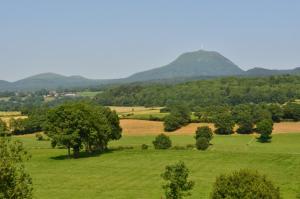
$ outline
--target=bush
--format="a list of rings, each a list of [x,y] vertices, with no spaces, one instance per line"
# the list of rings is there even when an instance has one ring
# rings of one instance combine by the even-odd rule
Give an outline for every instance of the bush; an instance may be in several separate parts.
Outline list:
[[[7,138],[0,138],[0,199],[29,199],[33,198],[32,195],[32,180],[30,176],[25,169],[25,161],[29,159],[30,156],[28,154],[24,149],[24,147],[22,143],[18,141],[13,141]]]
[[[193,144],[187,144],[186,147],[188,149],[194,149],[195,147],[195,145]]]
[[[206,150],[209,146],[209,142],[207,138],[203,137],[199,137],[196,141],[196,148],[199,150]]]
[[[141,147],[142,150],[146,150],[150,147],[146,144],[142,144]]]
[[[275,187],[271,181],[267,180],[265,175],[261,175],[255,171],[243,170],[239,170],[241,171],[236,171],[231,174],[226,175],[222,175],[217,178],[215,183],[213,187],[213,190],[211,194],[211,199],[228,198],[242,198],[251,199],[258,198],[279,199],[280,196],[279,188]]]
[[[41,141],[45,139],[44,138],[42,134],[40,133],[36,133],[35,136],[37,140],[37,141]]]
[[[6,136],[10,135],[8,131],[6,123],[0,119],[0,137]]]
[[[172,143],[169,137],[164,134],[161,134],[157,136],[153,142],[154,148],[157,149],[167,149],[171,147],[172,145]]]
[[[196,135],[195,138],[196,140],[201,137],[203,137],[207,139],[209,141],[211,141],[213,137],[213,133],[210,127],[206,126],[202,126],[204,127],[198,127],[196,131]]]
[[[185,150],[187,148],[183,146],[175,146],[173,147],[172,148],[172,149],[177,150]]]

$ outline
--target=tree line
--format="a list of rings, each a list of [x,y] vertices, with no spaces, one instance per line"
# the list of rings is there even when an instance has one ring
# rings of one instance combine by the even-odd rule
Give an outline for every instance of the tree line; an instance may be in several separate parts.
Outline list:
[[[107,88],[104,92],[97,95],[95,100],[99,103],[103,105],[130,106],[168,106],[171,104],[185,104],[192,109],[195,107],[201,107],[227,105],[234,106],[240,104],[245,104],[252,103],[256,104],[263,103],[274,103],[283,104],[294,100],[300,98],[300,76],[284,75],[279,76],[263,77],[250,78],[240,77],[230,77],[206,80],[192,81],[184,83],[170,85],[164,84],[141,84],[135,83]]]

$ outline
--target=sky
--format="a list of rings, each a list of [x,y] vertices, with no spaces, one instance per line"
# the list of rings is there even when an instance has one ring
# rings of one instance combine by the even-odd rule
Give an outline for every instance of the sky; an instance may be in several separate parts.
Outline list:
[[[0,79],[4,80],[13,81],[39,73],[52,72],[67,75],[80,75],[95,79],[105,79],[126,77],[134,73],[165,65],[177,58],[180,54],[201,49],[217,51],[231,60],[245,70],[255,67],[262,67],[276,69],[284,69],[300,67],[300,0],[228,0],[224,1],[216,0],[93,0],[86,1],[82,0],[28,0],[24,1],[10,0],[0,2]]]

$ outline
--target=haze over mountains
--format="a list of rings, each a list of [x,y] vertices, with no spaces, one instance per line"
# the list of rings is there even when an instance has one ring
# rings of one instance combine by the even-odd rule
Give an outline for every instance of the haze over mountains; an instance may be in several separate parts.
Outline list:
[[[186,80],[193,79],[201,79],[210,77],[235,76],[264,76],[284,74],[300,74],[300,68],[297,68],[289,70],[272,70],[261,68],[255,68],[245,71],[228,59],[217,52],[200,50],[199,51],[184,53],[172,62],[164,66],[141,72],[132,75],[126,78],[121,79],[101,80],[95,80],[89,79],[79,76],[69,76],[69,77],[53,73],[46,73],[33,76],[15,82],[11,82],[0,80],[0,91],[36,90],[41,89],[71,88],[80,87],[87,87],[118,83],[127,83],[145,81],[170,81],[178,79],[182,79]]]

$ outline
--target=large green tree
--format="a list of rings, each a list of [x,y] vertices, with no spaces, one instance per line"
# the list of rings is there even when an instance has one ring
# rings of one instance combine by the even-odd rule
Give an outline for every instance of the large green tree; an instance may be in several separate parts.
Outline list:
[[[223,113],[217,114],[214,119],[214,123],[216,128],[215,131],[216,134],[221,134],[225,135],[232,134],[233,132],[234,127],[235,123],[232,116],[229,112],[225,112]]]
[[[0,199],[32,199],[32,181],[30,176],[25,170],[24,161],[28,159],[29,157],[23,146],[21,142],[17,141],[13,141],[8,138],[0,138]]]
[[[47,115],[47,119],[44,128],[45,128],[45,132],[52,140],[53,146],[56,146],[57,144],[65,146],[68,150],[68,154],[70,157],[70,151],[72,148],[75,159],[79,156],[79,152],[82,147],[85,146],[86,150],[90,152],[95,151],[102,151],[106,149],[109,141],[112,140],[120,139],[122,130],[119,125],[119,120],[117,114],[109,109],[85,102],[69,102],[50,110]]]
[[[273,121],[271,120],[263,120],[259,122],[258,122],[256,126],[256,131],[260,134],[259,141],[264,142],[268,142],[270,141],[272,137],[271,136],[273,129]]]

